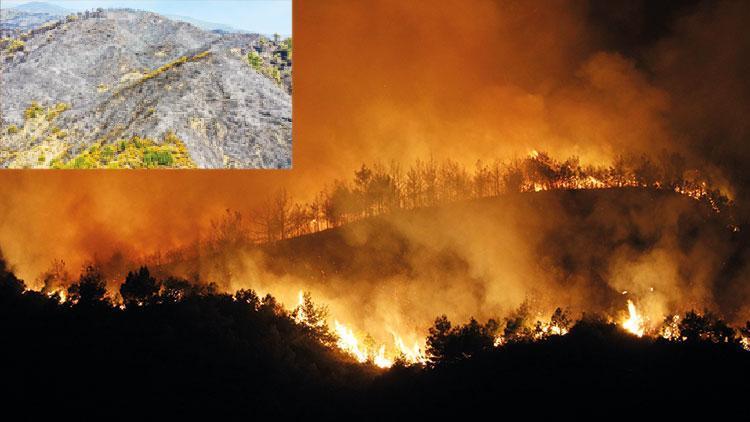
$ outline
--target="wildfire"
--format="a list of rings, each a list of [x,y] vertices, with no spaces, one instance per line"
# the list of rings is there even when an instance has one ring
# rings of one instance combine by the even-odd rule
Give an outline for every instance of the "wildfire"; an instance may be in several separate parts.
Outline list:
[[[304,307],[304,293],[301,289],[298,294],[298,304],[297,311],[294,315],[295,322],[300,323],[305,323],[308,321],[308,317],[305,312]]]
[[[642,316],[638,314],[635,304],[631,300],[627,300],[627,304],[629,316],[622,324],[623,328],[629,332],[639,337],[643,336],[645,332],[645,327],[644,320]]]
[[[414,345],[411,348],[407,347],[405,343],[399,335],[393,333],[395,344],[398,350],[403,357],[406,362],[411,363],[424,363],[427,359],[420,347],[418,342],[415,341]]]
[[[372,364],[380,368],[391,368],[397,360],[409,364],[426,364],[428,360],[418,341],[409,347],[400,335],[390,330],[394,344],[390,348],[383,344],[375,345],[368,335],[367,341],[362,341],[355,333],[354,329],[334,319],[334,334],[336,338],[336,345],[339,349],[355,358],[358,362]],[[569,324],[567,318],[561,316],[556,313],[548,322],[537,320],[535,327],[527,326],[523,335],[527,340],[541,341],[551,336],[562,336],[569,333]],[[621,322],[621,326],[628,332],[638,337],[646,336],[646,318],[639,313],[637,308],[632,300],[627,300],[627,317]],[[658,333],[662,337],[671,341],[683,341],[687,339],[680,332],[680,316],[675,314],[667,317]],[[299,323],[314,324],[304,312],[305,295],[300,291],[299,296],[299,305],[295,314],[295,320]],[[513,341],[501,334],[494,337],[494,347],[501,347]],[[742,335],[736,338],[743,349],[750,351],[750,337]],[[317,325],[325,324],[318,320]]]
[[[660,335],[665,339],[673,341],[681,339],[681,334],[679,329],[679,325],[680,315],[673,315],[667,319],[664,326],[661,331]]]
[[[407,346],[402,337],[397,334],[392,332],[395,352],[388,355],[386,345],[382,344],[377,347],[368,347],[356,337],[353,330],[337,320],[334,320],[334,328],[337,339],[337,346],[345,352],[350,354],[361,363],[370,361],[376,366],[382,368],[388,368],[394,365],[397,358],[408,364],[423,364],[428,360],[417,341],[411,346]]]
[[[549,322],[544,322],[539,324],[533,336],[534,340],[540,340],[552,335],[556,335],[560,336],[568,334],[568,329],[557,324]],[[496,346],[498,345],[496,339]]]
[[[67,293],[65,289],[60,289],[48,293],[47,295],[51,298],[57,296],[60,304],[66,302],[67,298]]]
[[[368,360],[368,355],[366,349],[360,345],[360,343],[351,329],[342,324],[338,320],[334,320],[334,326],[335,332],[338,338],[337,345],[340,349],[354,356],[361,364]]]
[[[417,341],[411,347],[407,346],[401,336],[392,331],[393,343],[395,353],[387,354],[386,345],[372,346],[370,342],[359,340],[353,329],[337,320],[334,320],[334,334],[336,338],[336,346],[343,351],[351,355],[360,363],[370,362],[379,368],[388,368],[394,365],[396,357],[409,364],[423,364],[428,360]],[[295,321],[299,324],[305,324],[311,326],[323,326],[326,322],[307,314],[306,297],[303,291],[298,292],[298,304],[292,313]],[[316,313],[313,307],[311,312]]]
[[[393,364],[393,360],[389,359],[390,358],[385,357],[385,345],[381,345],[379,349],[377,354],[373,357],[373,363],[377,366],[381,368],[390,368]]]

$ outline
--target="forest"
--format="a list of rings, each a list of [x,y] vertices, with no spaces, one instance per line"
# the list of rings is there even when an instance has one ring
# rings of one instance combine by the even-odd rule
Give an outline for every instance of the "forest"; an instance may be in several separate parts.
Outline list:
[[[616,409],[656,405],[676,412],[719,404],[728,409],[743,405],[745,376],[750,368],[750,353],[743,351],[750,324],[736,330],[709,312],[689,312],[675,328],[680,334],[655,338],[635,336],[599,315],[586,315],[575,322],[559,308],[547,325],[525,330],[523,311],[502,321],[470,322],[453,326],[445,316],[437,316],[427,338],[427,361],[416,364],[398,360],[388,369],[380,369],[371,361],[360,363],[336,346],[335,337],[325,321],[327,310],[313,303],[308,294],[301,305],[288,311],[271,294],[262,297],[247,288],[231,294],[218,292],[216,286],[169,277],[158,281],[144,266],[128,273],[120,288],[121,303],[112,298],[98,269],[89,265],[67,290],[48,294],[31,290],[0,260],[0,332],[3,340],[2,372],[5,385],[12,387],[4,394],[5,410],[20,411],[28,419],[62,415],[113,419],[209,417],[215,419],[268,416],[291,418],[335,416],[362,419],[465,416],[481,412],[502,412],[506,409],[524,409],[535,414]]]
[[[583,165],[575,155],[564,160],[557,160],[545,152],[532,151],[528,156],[508,161],[477,161],[472,169],[468,169],[456,161],[449,159],[439,161],[433,158],[418,160],[405,168],[394,161],[389,164],[377,163],[370,166],[363,163],[354,173],[351,180],[335,180],[308,201],[295,201],[284,188],[271,195],[252,213],[247,235],[255,242],[266,243],[332,228],[365,218],[397,211],[437,206],[470,199],[496,197],[511,193],[553,190],[598,189],[633,187],[675,191],[707,204],[716,212],[730,213],[732,201],[718,188],[711,176],[691,168],[680,154],[663,151],[656,159],[649,156],[628,154],[619,156],[610,166]]]

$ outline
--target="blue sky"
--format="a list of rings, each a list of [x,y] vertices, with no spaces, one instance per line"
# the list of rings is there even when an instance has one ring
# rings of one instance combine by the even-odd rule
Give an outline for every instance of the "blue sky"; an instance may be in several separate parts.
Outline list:
[[[267,34],[278,33],[282,35],[292,35],[292,0],[286,0],[38,0],[77,11],[97,8],[122,7],[146,10],[162,14],[181,15],[200,20],[228,25],[238,29]],[[2,0],[2,7],[11,7],[30,2],[30,0]]]

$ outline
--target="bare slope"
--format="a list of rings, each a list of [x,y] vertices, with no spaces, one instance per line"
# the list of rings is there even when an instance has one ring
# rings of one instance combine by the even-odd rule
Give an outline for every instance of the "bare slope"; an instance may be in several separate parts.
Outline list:
[[[0,92],[2,116],[6,125],[23,125],[24,111],[34,101],[46,106],[61,103],[70,104],[71,109],[58,117],[54,124],[66,131],[70,156],[79,153],[96,140],[108,141],[133,136],[159,138],[171,130],[184,141],[193,160],[200,167],[289,167],[291,163],[291,96],[282,86],[255,71],[247,64],[246,55],[258,39],[258,35],[217,34],[201,30],[190,24],[173,21],[152,13],[123,10],[108,10],[94,13],[37,31],[28,38],[22,51],[3,53]],[[5,142],[11,147],[31,148],[34,142],[16,137]]]

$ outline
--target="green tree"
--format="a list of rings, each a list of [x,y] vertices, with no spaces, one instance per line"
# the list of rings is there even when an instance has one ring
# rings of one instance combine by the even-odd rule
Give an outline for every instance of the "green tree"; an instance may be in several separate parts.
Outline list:
[[[263,59],[258,52],[257,52],[253,50],[249,54],[248,52],[247,60],[251,67],[257,71],[261,71],[262,68],[264,63]]]

